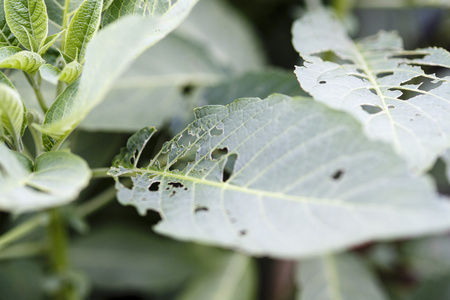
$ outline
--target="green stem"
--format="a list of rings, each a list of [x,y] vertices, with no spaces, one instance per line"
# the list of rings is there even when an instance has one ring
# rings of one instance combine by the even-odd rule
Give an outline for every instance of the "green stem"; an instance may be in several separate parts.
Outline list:
[[[67,227],[60,208],[54,208],[50,210],[50,223],[48,229],[50,241],[49,256],[52,266],[53,271],[61,280],[61,285],[54,295],[54,299],[56,300],[79,299],[75,290],[68,279],[68,276],[70,268],[68,260],[68,246]]]
[[[101,193],[87,202],[77,207],[75,211],[78,216],[81,217],[85,217],[96,211],[115,199],[116,195],[116,190],[114,186],[112,186]]]
[[[30,233],[41,226],[47,225],[49,220],[47,215],[43,214],[40,214],[28,220],[12,229],[8,232],[0,236],[0,250],[10,243]]]
[[[22,243],[17,245],[11,246],[6,248],[0,252],[0,260],[5,260],[19,258],[34,256],[42,255],[47,252],[47,247],[45,244],[39,243]]]
[[[96,168],[91,170],[92,174],[92,178],[109,178],[110,176],[106,174],[109,170],[109,168]]]
[[[43,112],[46,113],[48,109],[48,107],[43,96],[40,88],[34,79],[31,75],[25,72],[24,73],[26,78],[32,87],[33,90],[35,94],[39,104]]]

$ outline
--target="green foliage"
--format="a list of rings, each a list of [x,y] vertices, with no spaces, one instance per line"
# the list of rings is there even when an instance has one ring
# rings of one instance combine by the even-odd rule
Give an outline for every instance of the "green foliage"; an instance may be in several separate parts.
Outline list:
[[[2,100],[0,103],[0,132],[2,132],[2,139],[9,140],[9,144],[15,146],[13,147],[22,152],[23,148],[22,141],[21,142],[22,129],[24,125],[25,119],[24,120],[25,109],[21,99],[19,95],[15,89],[4,83],[0,83],[0,97]]]
[[[39,54],[33,52],[27,51],[23,51],[17,47],[8,46],[0,48],[0,68],[8,68],[19,69],[31,74],[35,73],[45,62],[40,56]]]

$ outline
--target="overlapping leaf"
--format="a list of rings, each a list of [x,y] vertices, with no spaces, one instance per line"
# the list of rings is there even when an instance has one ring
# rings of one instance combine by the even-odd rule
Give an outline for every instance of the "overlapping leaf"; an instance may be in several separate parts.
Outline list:
[[[283,257],[299,257],[336,250],[374,239],[413,236],[450,228],[450,204],[438,199],[428,178],[414,176],[409,173],[405,164],[388,145],[367,140],[358,123],[346,114],[333,111],[310,99],[292,98],[280,95],[274,95],[265,100],[250,98],[238,100],[228,106],[208,106],[196,110],[196,120],[181,134],[165,145],[158,156],[145,168],[137,168],[136,154],[126,168],[120,165],[110,171],[117,180],[118,198],[122,204],[135,206],[141,215],[152,209],[161,214],[162,220],[156,227],[157,231],[179,239],[192,240],[241,249],[252,254],[267,254]],[[117,178],[131,173],[134,185],[131,189],[124,187]],[[142,152],[133,147],[129,151],[133,154]]]
[[[450,144],[450,85],[448,77],[439,77],[428,68],[450,68],[450,55],[447,51],[437,48],[430,48],[407,51],[403,49],[402,41],[396,34],[383,32],[355,43],[348,36],[343,27],[331,13],[320,10],[306,14],[293,25],[293,44],[305,61],[304,66],[295,68],[300,85],[317,100],[334,108],[343,110],[355,116],[363,124],[368,137],[390,142],[397,152],[407,160],[411,166],[419,171],[427,170],[435,160]],[[325,61],[318,56],[328,51],[335,54],[341,61],[335,62]],[[421,66],[427,68],[425,73]]]
[[[81,158],[66,151],[57,151],[49,153],[45,153],[36,158],[34,169],[32,170],[25,166],[17,157],[17,156],[4,145],[0,143],[0,210],[18,213],[37,210],[66,204],[77,197],[79,192],[87,185],[90,177],[90,171],[88,166]]]
[[[20,43],[19,42],[11,31],[6,21],[5,13],[4,8],[4,0],[0,0],[0,45],[1,47],[6,46],[16,46]]]
[[[21,139],[22,131],[24,124],[24,116],[25,108],[21,99],[19,95],[16,90],[9,86],[3,83],[0,83],[0,126],[1,130],[6,132],[7,136],[11,137],[13,143],[17,149],[21,152],[23,147]]]
[[[375,277],[365,265],[363,261],[356,256],[351,254],[340,254],[336,255],[328,255],[318,258],[306,260],[301,262],[298,267],[298,281],[299,291],[298,300],[386,300],[387,298],[385,294],[381,289]]]
[[[86,52],[86,60],[78,91],[70,98],[61,98],[60,102],[56,100],[49,109],[48,114],[52,114],[52,118],[47,118],[41,130],[47,135],[52,137],[54,141],[64,139],[94,107],[102,101],[113,82],[138,55],[143,51],[163,38],[177,26],[187,15],[198,0],[179,0],[162,18],[147,18],[136,16],[131,16],[123,18],[100,31],[88,45]]]
[[[8,46],[0,48],[0,68],[9,68],[18,69],[22,70],[31,74],[36,72],[45,62],[39,54],[33,52],[27,51],[23,51],[17,47]]]

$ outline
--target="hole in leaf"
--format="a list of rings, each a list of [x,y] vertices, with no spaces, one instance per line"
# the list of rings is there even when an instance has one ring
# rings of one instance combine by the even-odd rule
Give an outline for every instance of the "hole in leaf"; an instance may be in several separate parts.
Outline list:
[[[420,113],[416,113],[415,115],[416,117],[420,117],[422,115]]]
[[[319,81],[319,84],[326,84],[327,82],[323,80]]]
[[[210,135],[213,136],[220,136],[223,132],[223,130],[216,127],[213,127],[210,131]]]
[[[247,235],[248,231],[244,229],[242,230],[240,230],[239,233],[240,236],[244,236]]]
[[[214,149],[211,153],[211,159],[215,160],[219,160],[225,155],[228,153],[228,149],[226,147],[224,148],[218,148]]]
[[[393,72],[381,72],[383,73],[379,73],[375,76],[378,78],[382,78],[388,76],[393,75]]]
[[[42,189],[38,189],[40,188],[33,186],[26,184],[28,185],[24,185],[27,187],[31,189],[36,192],[42,193],[46,193],[46,191]]]
[[[361,105],[361,108],[365,111],[370,114],[375,114],[383,110],[380,107],[372,105]]]
[[[181,88],[181,92],[184,96],[188,96],[191,95],[194,89],[194,86],[189,84],[186,85],[182,87]]]
[[[168,185],[172,186],[174,188],[181,188],[185,186],[181,183],[177,182],[169,182]]]
[[[393,109],[396,107],[393,105],[388,105],[388,107],[387,105],[388,109]]]
[[[148,189],[150,191],[154,192],[159,191],[160,183],[162,182],[158,181],[154,181],[156,182],[152,182]]]
[[[338,180],[342,178],[344,174],[344,170],[340,169],[338,170],[331,176],[333,180]]]
[[[197,206],[195,209],[195,213],[202,212],[208,212],[209,210],[209,208],[205,206]]]
[[[372,94],[377,95],[377,93],[375,89],[371,88],[369,90]]]
[[[176,193],[176,191],[172,191],[172,192],[169,197],[173,197]]]
[[[234,170],[235,165],[237,158],[237,154],[232,154],[227,157],[227,162],[226,160],[225,166],[223,170],[222,179],[223,182],[227,182]]]

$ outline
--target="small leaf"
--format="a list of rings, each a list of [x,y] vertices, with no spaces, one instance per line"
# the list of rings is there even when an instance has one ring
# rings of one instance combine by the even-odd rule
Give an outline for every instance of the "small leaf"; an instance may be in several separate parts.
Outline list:
[[[381,288],[375,277],[360,258],[347,252],[346,254],[328,255],[318,258],[301,261],[298,266],[297,281],[299,292],[298,300],[334,300],[338,299],[343,300],[386,300],[387,298],[384,291]]]
[[[83,60],[88,42],[93,38],[99,27],[102,9],[102,1],[92,0],[85,0],[74,15],[67,30],[64,48],[65,54],[73,60],[77,59],[77,61],[82,62]]]
[[[24,150],[23,149],[23,145],[21,139],[22,129],[25,123],[24,117],[25,109],[22,101],[19,95],[16,90],[7,85],[0,83],[0,126],[4,129],[6,134],[10,136],[14,142],[15,148],[20,151]]]
[[[58,68],[53,66],[50,64],[45,64],[41,66],[40,65],[39,71],[42,78],[47,81],[55,85],[56,85],[59,79],[61,72]]]
[[[68,84],[72,84],[79,77],[83,70],[83,68],[82,64],[81,64],[76,61],[72,61],[72,62],[66,65],[63,69],[59,77],[59,80],[67,83]]]
[[[155,127],[147,127],[140,130],[133,135],[127,142],[127,146],[121,149],[120,153],[114,160],[114,166],[136,167],[143,150],[147,143],[156,131]]]
[[[11,31],[6,21],[5,13],[4,8],[4,0],[0,0],[0,47],[9,46],[16,46],[20,43],[19,42]]]
[[[196,110],[196,119],[180,134],[164,145],[159,154],[151,159],[149,165],[141,168],[113,168],[110,173],[117,180],[118,200],[124,205],[133,205],[142,216],[149,210],[160,212],[162,220],[155,228],[158,232],[176,238],[236,248],[255,255],[271,255],[279,257],[295,258],[326,253],[372,240],[416,236],[450,229],[450,204],[440,199],[428,177],[412,175],[404,161],[395,154],[389,145],[369,140],[363,133],[359,124],[350,116],[330,109],[311,99],[295,98],[276,94],[266,99],[243,98],[227,106],[206,106]],[[120,183],[119,176],[124,174],[132,175],[133,187],[128,189]]]
[[[12,32],[24,47],[29,50],[33,50],[33,47],[28,36],[31,36],[36,42],[38,46],[44,41],[47,36],[48,30],[48,20],[46,6],[44,0],[4,0],[5,11],[6,15],[6,20]]]
[[[33,52],[27,51],[23,51],[19,48],[9,46],[0,48],[0,68],[6,68],[19,69],[31,74],[35,73],[45,62],[39,54]]]
[[[41,48],[39,49],[38,54],[42,56],[43,55],[47,52],[47,51],[58,39],[64,31],[61,31],[61,32],[54,34],[46,38]]]
[[[75,199],[79,193],[87,184],[90,178],[90,170],[87,164],[81,158],[66,151],[57,151],[45,153],[36,158],[34,170],[33,172],[25,168],[12,152],[4,145],[0,143],[0,210],[16,213],[20,213],[39,210],[66,204]]]

